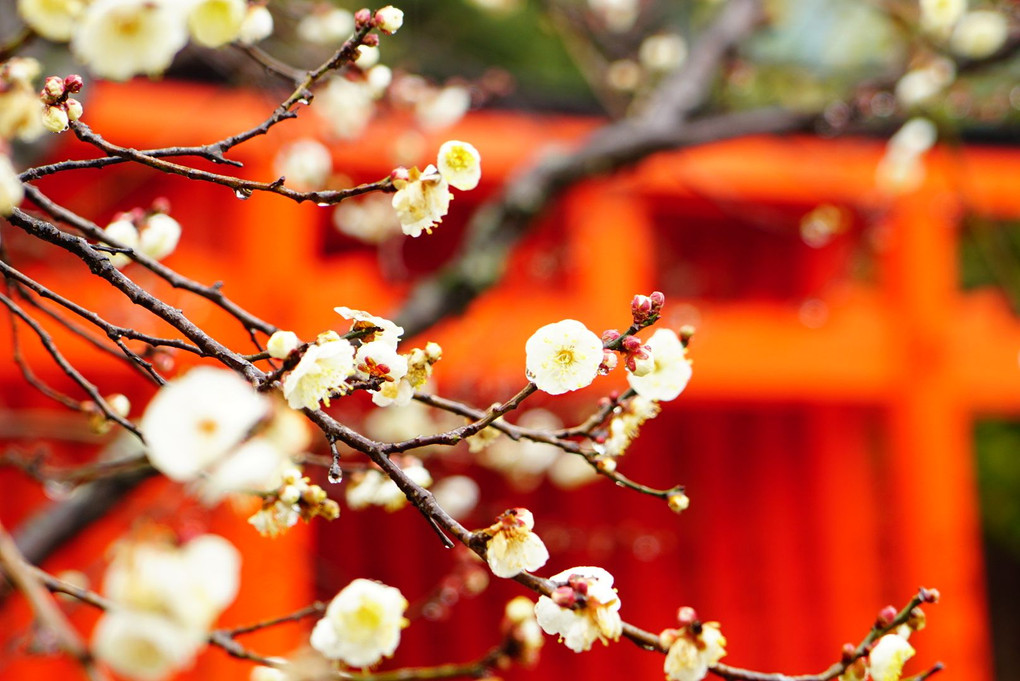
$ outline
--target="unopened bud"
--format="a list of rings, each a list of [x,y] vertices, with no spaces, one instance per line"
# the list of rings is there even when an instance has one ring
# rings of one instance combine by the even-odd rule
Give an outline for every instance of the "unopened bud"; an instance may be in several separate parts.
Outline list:
[[[66,77],[63,82],[65,90],[73,94],[80,92],[84,84],[82,77],[77,74],[71,74]]]
[[[677,618],[678,622],[681,627],[687,627],[698,621],[697,614],[693,608],[689,606],[681,606],[677,612]]]
[[[937,603],[940,598],[940,592],[936,589],[929,589],[922,587],[919,591],[919,598],[926,603]]]
[[[628,353],[635,353],[642,349],[642,343],[640,339],[635,336],[629,336],[623,339],[622,344],[623,350]]]
[[[408,181],[410,177],[408,169],[403,167],[397,167],[391,171],[390,176],[391,181],[395,182],[400,181]]]
[[[569,586],[561,586],[554,589],[550,597],[553,602],[560,607],[569,609],[573,608],[577,601],[574,589]]]
[[[690,502],[689,497],[683,492],[675,492],[667,496],[667,503],[670,509],[675,513],[681,513],[689,508]]]
[[[633,319],[636,324],[641,324],[647,321],[653,314],[652,310],[653,308],[651,300],[648,296],[640,295],[635,295],[631,303],[631,311]]]
[[[653,305],[653,309],[656,311],[660,310],[664,306],[665,300],[664,294],[660,291],[654,291],[649,297]]]
[[[617,463],[615,459],[611,458],[600,458],[596,460],[596,467],[599,471],[607,473],[612,473],[616,471],[617,467]]]
[[[601,339],[604,344],[608,344],[618,339],[621,335],[621,333],[615,329],[610,329],[603,332]]]
[[[921,631],[926,625],[926,615],[922,609],[918,607],[916,607],[911,610],[907,622],[907,626],[913,631]]]
[[[684,325],[679,329],[678,334],[680,340],[683,346],[686,348],[695,333],[695,328],[691,325]]]
[[[637,352],[628,358],[628,367],[634,376],[639,377],[644,376],[655,370],[655,361],[648,346],[644,346]]]
[[[374,34],[369,34],[365,36],[362,42],[362,46],[373,47],[377,47],[380,41],[378,35]]]
[[[356,26],[359,28],[373,20],[373,16],[370,10],[366,8],[361,8],[354,15]]]
[[[320,503],[317,510],[318,515],[328,520],[336,520],[340,515],[340,509],[339,504],[334,500],[330,499],[326,499]]]
[[[108,395],[105,399],[111,411],[115,414],[123,418],[126,418],[130,412],[131,405],[130,400],[124,395],[119,393]]]
[[[388,34],[393,34],[402,27],[404,15],[403,11],[393,6],[387,6],[378,10],[375,15],[375,23],[379,29]]]
[[[424,349],[427,361],[431,364],[438,362],[442,357],[442,347],[437,343],[429,341],[426,345]]]
[[[81,102],[73,98],[68,98],[65,102],[65,106],[69,120],[74,121],[78,121],[83,113],[83,108]]]
[[[64,80],[56,76],[50,76],[45,79],[43,88],[40,94],[45,102],[51,104],[58,102],[64,96],[65,92]]]
[[[618,357],[616,353],[608,350],[604,350],[603,359],[598,369],[599,375],[605,375],[611,372],[618,364]]]
[[[889,626],[896,617],[898,611],[893,605],[887,605],[879,612],[877,620],[881,626]]]
[[[850,643],[847,643],[843,645],[841,652],[841,661],[845,664],[849,664],[854,658],[855,652],[856,654],[856,649],[854,645]]]
[[[44,110],[42,118],[44,127],[48,130],[54,133],[58,133],[62,132],[68,128],[69,118],[67,113],[62,107],[54,105],[55,106],[47,106]]]

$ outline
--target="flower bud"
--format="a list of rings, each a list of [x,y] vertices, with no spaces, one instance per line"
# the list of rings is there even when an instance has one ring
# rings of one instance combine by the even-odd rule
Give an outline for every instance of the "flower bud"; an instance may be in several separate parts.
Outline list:
[[[690,504],[690,499],[683,491],[670,494],[667,498],[667,503],[670,509],[675,513],[680,513],[686,510]]]
[[[386,6],[377,11],[375,15],[375,23],[379,29],[388,34],[394,34],[402,25],[404,16],[403,11],[392,6]]]
[[[66,98],[65,105],[69,120],[74,121],[79,120],[83,112],[83,108],[81,102],[73,98]]]
[[[300,345],[300,341],[295,333],[288,331],[277,331],[272,334],[267,342],[266,348],[272,358],[279,359],[284,359],[295,349]]]
[[[610,329],[603,332],[601,338],[604,344],[608,344],[613,342],[621,336],[620,332],[615,329]]]
[[[898,611],[893,605],[887,605],[879,612],[878,621],[882,626],[888,626],[895,618]]]
[[[560,607],[570,609],[576,604],[577,600],[574,589],[569,586],[559,586],[551,593],[551,600]]]
[[[615,472],[617,465],[616,459],[611,458],[600,458],[596,460],[596,466],[599,471],[609,473]]]
[[[112,412],[124,418],[126,418],[130,412],[131,405],[130,400],[124,395],[119,393],[108,395],[105,399]]]
[[[438,362],[442,357],[442,347],[437,343],[429,341],[426,345],[424,349],[427,361],[431,364]]]
[[[363,26],[371,21],[373,17],[371,11],[365,7],[357,11],[354,15],[355,22],[357,27]]]
[[[919,592],[919,596],[924,603],[937,603],[940,598],[940,593],[936,588],[928,589],[922,587]]]
[[[80,92],[84,84],[82,77],[77,74],[70,74],[64,80],[64,87],[66,91],[73,94]]]
[[[635,377],[645,376],[655,370],[655,361],[648,346],[643,346],[639,351],[632,356],[628,358],[628,366]]]
[[[698,620],[696,611],[691,606],[681,606],[677,612],[677,618],[678,622],[681,627],[688,627]]]
[[[299,502],[301,498],[301,492],[295,485],[285,485],[278,495],[280,501],[286,504],[294,504]]]
[[[53,104],[59,101],[65,95],[65,89],[64,80],[56,76],[50,76],[45,79],[43,88],[41,92],[41,96],[46,103]]]
[[[62,132],[68,128],[69,119],[68,114],[61,106],[47,106],[44,110],[42,119],[44,127],[51,132],[58,133]]]
[[[600,375],[606,375],[612,371],[618,364],[618,357],[616,353],[608,350],[603,350],[603,359],[598,370]]]
[[[918,607],[914,607],[911,611],[906,625],[913,631],[919,631],[925,628],[926,624],[926,615],[922,609]]]

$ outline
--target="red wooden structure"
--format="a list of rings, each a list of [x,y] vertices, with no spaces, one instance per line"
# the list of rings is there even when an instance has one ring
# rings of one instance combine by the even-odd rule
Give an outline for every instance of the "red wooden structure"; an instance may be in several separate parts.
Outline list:
[[[992,218],[1020,218],[1020,154],[998,149],[937,150],[929,156],[927,180],[919,191],[893,198],[875,190],[874,168],[884,149],[878,141],[797,138],[748,139],[656,156],[632,170],[572,189],[513,256],[509,276],[458,318],[445,321],[428,335],[445,349],[436,375],[444,392],[481,395],[480,405],[522,387],[525,339],[543,323],[574,316],[597,330],[624,325],[631,295],[659,288],[667,294],[667,324],[696,323],[694,378],[687,392],[650,424],[620,466],[635,480],[686,485],[694,504],[679,519],[651,500],[599,483],[562,498],[543,487],[531,497],[498,493],[495,502],[529,506],[551,537],[552,571],[579,564],[601,564],[617,576],[625,618],[650,630],[666,628],[678,604],[693,604],[704,618],[722,621],[733,665],[798,673],[817,671],[837,659],[842,643],[859,640],[884,604],[905,602],[919,585],[938,587],[944,596],[915,642],[921,662],[944,661],[953,672],[978,681],[992,677],[971,432],[974,415],[1020,411],[1020,383],[1016,379],[1020,327],[998,295],[987,291],[961,292],[958,282],[958,226],[965,211]],[[40,182],[40,188],[95,220],[167,195],[186,235],[167,263],[199,281],[223,280],[227,294],[259,315],[306,338],[337,325],[335,304],[392,312],[411,283],[384,279],[373,251],[332,234],[327,210],[266,195],[236,201],[224,190],[125,166],[111,170],[96,192],[92,171]],[[213,522],[250,554],[242,596],[222,622],[247,623],[330,595],[354,576],[373,576],[398,586],[411,596],[426,593],[450,560],[411,511],[391,516],[350,517],[270,544],[223,511]],[[248,94],[163,83],[104,87],[86,108],[85,121],[115,143],[139,148],[213,141],[259,121],[273,103]],[[484,157],[482,187],[457,196],[450,216],[431,239],[406,240],[401,253],[412,269],[442,260],[453,248],[469,210],[548,144],[576,144],[596,122],[482,111],[425,143],[430,155],[447,138],[470,140]],[[449,624],[408,628],[398,662],[419,664],[469,658],[493,642],[498,605],[482,599],[462,604]],[[622,673],[657,679],[662,661],[623,643],[579,657],[550,641],[536,675],[605,678]],[[144,324],[123,302],[83,284],[84,268],[55,268],[48,254],[24,268],[57,290],[76,291],[109,316]],[[310,115],[236,150],[250,178],[273,178],[272,159],[280,144],[315,129]],[[394,162],[366,142],[334,147],[336,167],[359,182],[386,176]],[[129,517],[118,515],[73,543],[45,567],[101,563],[102,548]],[[817,249],[799,239],[800,218],[823,203],[845,210],[848,228]],[[245,335],[235,322],[156,281],[144,282],[184,306],[195,322],[242,345]],[[42,499],[1,469],[0,519],[10,528]],[[66,353],[108,373],[103,390],[122,390],[129,378],[122,366],[71,342]],[[247,670],[214,650],[204,656],[195,678],[243,678]],[[15,408],[30,402],[14,364],[0,365],[4,399]],[[302,636],[297,627],[261,639],[270,653],[286,653]],[[366,549],[381,539],[409,549],[409,563]],[[404,121],[379,121],[365,140],[393,138]],[[40,668],[37,660],[0,662],[0,676]],[[144,505],[161,493],[159,482],[145,486],[133,503]],[[561,403],[570,414],[598,388]],[[29,347],[29,357],[42,373],[46,358]],[[499,596],[518,592],[499,583]]]

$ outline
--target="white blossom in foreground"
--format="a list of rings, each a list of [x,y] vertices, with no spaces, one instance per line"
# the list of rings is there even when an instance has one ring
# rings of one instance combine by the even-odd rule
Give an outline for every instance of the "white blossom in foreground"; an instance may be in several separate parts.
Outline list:
[[[0,215],[5,216],[10,215],[17,206],[23,201],[24,189],[8,157],[0,153]]]
[[[236,596],[238,590],[241,558],[240,553],[225,539],[216,535],[207,534],[196,537],[181,547],[158,541],[132,543],[121,546],[107,570],[103,583],[104,594],[120,606],[136,611],[153,613],[168,617],[178,625],[202,632],[206,631]]]
[[[504,578],[511,578],[523,571],[533,571],[543,566],[549,558],[548,550],[538,535],[532,532],[534,525],[534,516],[528,509],[516,508],[505,511],[487,531],[490,535],[486,549],[486,559],[494,575]]]
[[[343,76],[334,76],[327,79],[325,87],[320,89],[316,98],[316,110],[330,126],[331,132],[338,137],[344,139],[353,139],[359,137],[366,128],[374,113],[376,94],[370,84],[362,80],[353,80]]]
[[[156,212],[145,218],[139,231],[138,250],[145,255],[154,260],[161,260],[169,255],[175,250],[181,235],[181,226],[175,219],[164,213]]]
[[[1009,35],[1009,24],[1007,19],[1002,13],[990,10],[980,10],[967,13],[958,21],[951,34],[949,44],[951,49],[955,54],[971,59],[980,59],[990,56],[998,51],[1005,43]]]
[[[470,514],[477,505],[481,495],[481,491],[477,483],[469,477],[461,475],[455,475],[439,480],[431,490],[437,503],[454,519],[461,520]]]
[[[18,0],[17,9],[19,14],[26,24],[40,35],[49,40],[57,42],[65,42],[70,40],[79,18],[88,3],[87,0]]]
[[[320,400],[328,407],[330,403],[330,396],[336,392],[344,392],[346,388],[346,380],[354,371],[354,349],[350,342],[333,332],[322,333],[316,343],[309,346],[296,367],[287,374],[283,386],[283,393],[292,409],[318,409]]]
[[[873,681],[897,681],[901,678],[902,669],[906,661],[915,654],[914,649],[904,637],[896,634],[886,634],[876,643],[869,656],[870,671]]]
[[[112,610],[103,614],[93,631],[92,640],[92,652],[98,660],[104,663],[119,675],[141,681],[159,681],[180,670],[190,667],[198,653],[205,645],[205,635],[203,631],[182,626],[162,615],[143,611],[123,610]]]
[[[439,149],[437,163],[439,172],[448,183],[455,188],[464,191],[471,190],[478,186],[481,176],[480,155],[477,149],[469,143],[455,140],[451,140],[443,143]]]
[[[238,37],[248,9],[246,0],[197,0],[190,9],[187,20],[188,28],[194,41],[198,44],[207,47],[216,48],[228,44]]]
[[[664,671],[669,681],[700,681],[706,677],[710,666],[715,665],[726,653],[725,649],[726,641],[721,633],[717,622],[694,622],[679,629],[668,629],[659,636],[663,645],[669,647],[664,665]],[[687,610],[693,617],[693,611],[689,608],[682,608],[681,613]]]
[[[333,167],[332,157],[328,149],[320,142],[310,137],[294,141],[281,149],[274,162],[274,169],[277,174],[285,177],[289,186],[299,191],[313,191],[322,189],[329,178]]]
[[[541,596],[535,607],[535,613],[538,623],[547,634],[558,636],[567,647],[576,652],[588,651],[597,639],[607,645],[609,640],[617,641],[622,632],[622,622],[619,614],[620,602],[613,584],[613,576],[600,567],[575,567],[552,576],[549,580],[558,585],[551,596]]]
[[[329,659],[337,659],[352,667],[368,667],[393,654],[400,641],[400,631],[409,623],[403,616],[409,604],[398,589],[377,582],[364,579],[356,579],[338,593],[328,606],[324,617],[316,623],[311,635],[310,644]]]
[[[302,343],[295,333],[290,331],[278,330],[271,335],[266,344],[266,349],[270,356],[276,359],[284,359]]]
[[[434,166],[428,165],[423,172],[414,167],[407,172],[407,178],[397,178],[392,181],[397,190],[392,199],[392,205],[400,222],[403,232],[412,237],[418,237],[424,232],[431,235],[432,230],[448,212],[452,195],[449,190],[449,184]]]
[[[194,490],[197,497],[207,505],[214,505],[230,493],[252,493],[265,492],[278,487],[283,472],[292,466],[290,458],[285,451],[267,437],[256,436],[249,439],[234,450],[223,459],[215,464],[194,482]]]
[[[205,469],[222,458],[243,441],[253,428],[268,412],[269,403],[246,382],[230,370],[198,367],[164,385],[151,400],[140,423],[140,429],[147,443],[147,455],[153,466],[169,478],[179,481],[194,479]]]
[[[690,360],[686,357],[686,350],[676,333],[669,329],[658,329],[647,342],[654,359],[654,369],[641,376],[628,372],[627,379],[630,386],[642,397],[648,400],[665,401],[673,400],[683,391],[691,377],[692,371]]]
[[[94,0],[87,8],[71,40],[71,49],[80,60],[87,64],[96,75],[113,80],[125,80],[137,74],[158,75],[168,68],[177,52],[187,43],[188,33],[181,5],[164,0]]]
[[[568,319],[541,327],[526,341],[526,375],[542,391],[555,395],[579,389],[591,384],[598,374],[598,370],[603,358],[603,345],[599,337],[588,329],[579,321]]]
[[[18,139],[30,143],[44,133],[39,95],[32,83],[41,68],[36,59],[14,57],[0,65],[0,139]]]
[[[272,35],[274,28],[274,19],[267,7],[263,5],[249,5],[239,31],[237,38],[242,44],[251,45],[261,41]]]

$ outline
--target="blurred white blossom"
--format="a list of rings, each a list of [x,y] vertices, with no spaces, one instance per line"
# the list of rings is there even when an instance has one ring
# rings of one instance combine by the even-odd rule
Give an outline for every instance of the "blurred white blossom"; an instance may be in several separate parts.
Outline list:
[[[336,595],[327,607],[324,617],[317,622],[311,635],[311,645],[328,658],[341,660],[350,667],[368,667],[393,654],[400,642],[400,632],[409,622],[403,617],[408,603],[398,589],[377,582],[364,579],[356,579]]]

